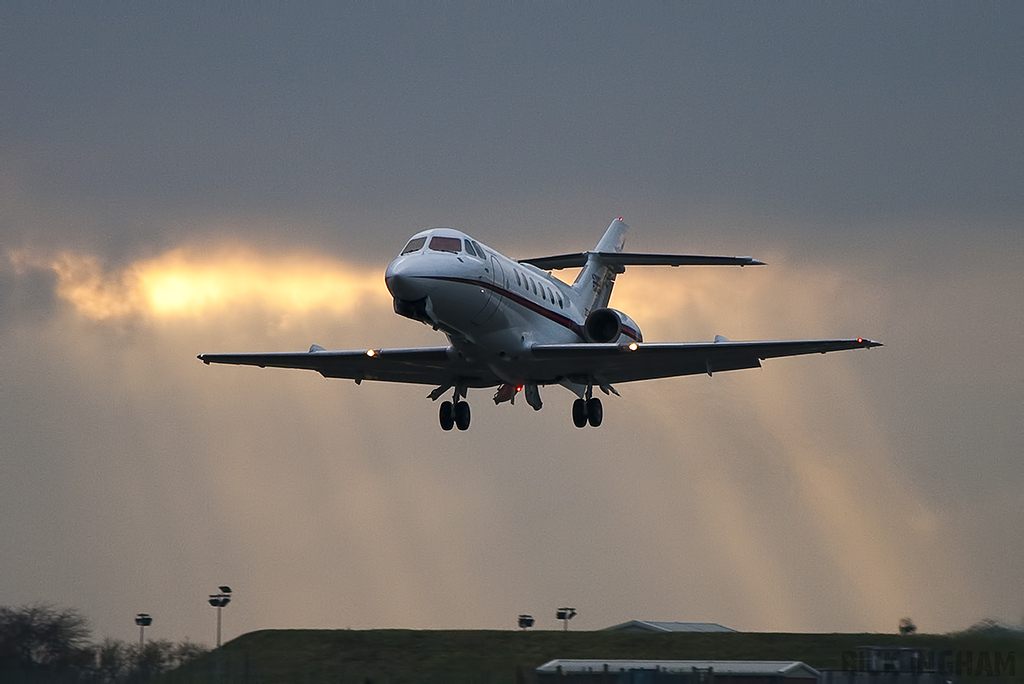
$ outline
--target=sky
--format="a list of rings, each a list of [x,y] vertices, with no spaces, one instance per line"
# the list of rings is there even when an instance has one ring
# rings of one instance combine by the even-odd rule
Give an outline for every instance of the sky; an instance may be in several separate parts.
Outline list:
[[[557,629],[556,607],[576,606],[572,629],[598,629],[631,619],[707,621],[751,631],[894,632],[904,616],[928,633],[963,629],[986,617],[1017,624],[1024,620],[1024,461],[1024,372],[1017,347],[1024,334],[1024,7],[1017,3],[322,3],[215,6],[10,2],[0,15],[0,606],[46,601],[83,610],[98,636],[134,639],[136,612],[154,615],[150,637],[214,642],[216,618],[206,596],[227,583],[236,596],[224,614],[225,638],[262,628],[514,628],[517,614],[533,613],[539,629]],[[469,432],[442,433],[426,387],[327,380],[307,371],[203,366],[197,353],[438,345],[444,336],[393,313],[382,272],[410,235],[428,226],[453,226],[516,259],[590,249],[617,215],[630,225],[627,250],[751,255],[770,264],[756,269],[628,269],[611,301],[638,322],[647,341],[871,337],[884,348],[765,362],[763,369],[624,385],[606,401],[602,427],[578,431],[570,422],[571,394],[558,387],[542,389],[545,407],[494,405],[488,390],[471,391],[474,420]]]

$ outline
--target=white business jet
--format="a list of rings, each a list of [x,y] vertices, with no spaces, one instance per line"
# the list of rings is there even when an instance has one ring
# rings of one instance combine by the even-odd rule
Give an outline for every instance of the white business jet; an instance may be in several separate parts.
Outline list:
[[[542,409],[540,386],[559,384],[578,396],[572,406],[572,422],[578,427],[599,426],[604,418],[601,400],[593,395],[595,386],[606,394],[618,394],[613,385],[632,381],[760,367],[761,359],[882,346],[865,338],[812,340],[732,342],[720,336],[707,343],[644,343],[638,326],[629,316],[608,306],[616,275],[633,265],[764,265],[751,257],[733,257],[628,253],[622,251],[627,227],[621,217],[613,221],[593,251],[519,260],[510,259],[463,233],[449,228],[435,228],[415,234],[385,272],[385,284],[394,298],[394,312],[444,331],[450,345],[426,348],[329,351],[315,344],[307,352],[198,355],[202,362],[316,370],[325,377],[435,385],[428,397],[435,401],[450,391],[453,399],[441,402],[439,417],[442,430],[469,429],[471,409],[465,399],[469,388],[495,388],[494,403],[513,402],[520,391],[533,409]],[[582,268],[571,286],[550,275],[549,269]]]

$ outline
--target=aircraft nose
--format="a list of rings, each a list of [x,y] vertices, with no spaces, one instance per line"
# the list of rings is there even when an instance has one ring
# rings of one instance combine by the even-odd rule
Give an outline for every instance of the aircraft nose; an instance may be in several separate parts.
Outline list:
[[[396,299],[411,301],[420,299],[427,294],[420,278],[416,277],[407,259],[400,259],[393,260],[385,272],[385,282],[388,289]]]

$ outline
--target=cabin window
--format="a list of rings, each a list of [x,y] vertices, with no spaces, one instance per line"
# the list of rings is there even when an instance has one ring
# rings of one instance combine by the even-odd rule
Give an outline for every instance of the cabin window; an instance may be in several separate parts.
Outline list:
[[[533,293],[536,295],[538,294],[537,291],[536,283],[531,279],[530,278],[530,282],[532,289]]]
[[[558,303],[561,310],[563,307],[563,300],[560,294],[558,294]]]
[[[547,298],[545,294],[545,289],[542,284],[540,291],[540,296],[541,296],[543,300],[547,301]]]
[[[518,286],[522,286],[522,283],[518,271],[515,271],[515,275],[517,283]]]
[[[549,287],[547,291],[548,296],[548,300],[554,303],[554,296],[551,291]]]
[[[429,248],[434,251],[457,253],[462,252],[462,242],[460,238],[439,236],[433,236],[429,243]]]
[[[422,248],[426,240],[426,237],[418,237],[410,240],[401,253],[403,255],[418,251]]]

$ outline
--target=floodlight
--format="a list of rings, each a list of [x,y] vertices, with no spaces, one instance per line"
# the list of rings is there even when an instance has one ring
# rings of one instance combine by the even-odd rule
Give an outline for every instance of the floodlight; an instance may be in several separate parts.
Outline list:
[[[519,628],[524,629],[530,628],[534,625],[535,619],[530,615],[526,614],[518,615],[518,624]]]
[[[224,585],[219,587],[220,593],[209,595],[209,604],[217,608],[217,647],[219,648],[221,644],[221,609],[230,603],[231,587]]]

